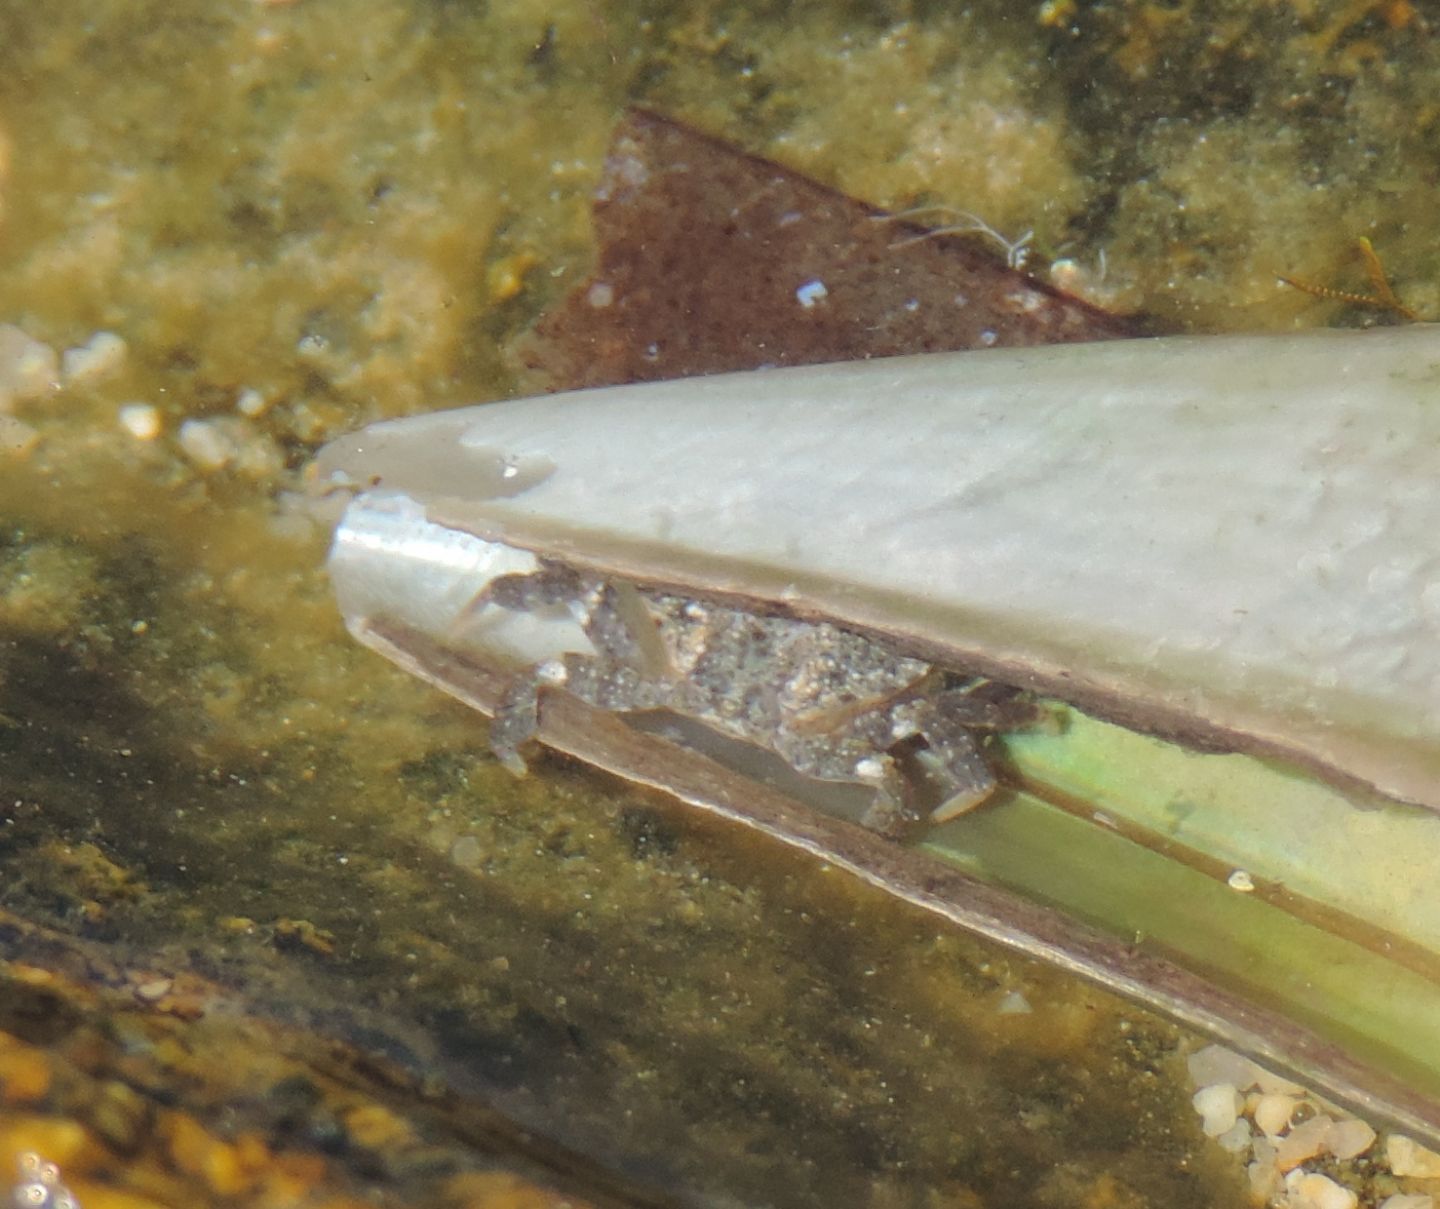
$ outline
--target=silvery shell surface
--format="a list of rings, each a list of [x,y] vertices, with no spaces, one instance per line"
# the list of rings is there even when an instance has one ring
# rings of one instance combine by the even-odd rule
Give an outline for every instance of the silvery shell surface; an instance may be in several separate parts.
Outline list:
[[[422,527],[427,541],[458,533],[552,554],[634,578],[830,618],[889,635],[920,652],[1042,690],[1141,728],[1288,758],[1337,779],[1440,810],[1440,329],[1421,326],[1359,333],[1171,339],[936,355],[721,376],[525,399],[379,424],[328,446],[321,471],[372,488],[340,526],[332,562],[348,618],[401,607],[390,568],[366,560],[386,543],[370,531],[376,509]],[[438,635],[470,590],[462,578],[422,622]]]

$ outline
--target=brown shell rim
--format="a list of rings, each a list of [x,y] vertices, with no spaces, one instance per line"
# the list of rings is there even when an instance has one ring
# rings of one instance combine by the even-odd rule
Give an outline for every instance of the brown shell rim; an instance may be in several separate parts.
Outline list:
[[[754,830],[850,874],[961,929],[1082,978],[1242,1052],[1267,1067],[1294,1078],[1375,1123],[1389,1123],[1433,1147],[1440,1146],[1440,1101],[1361,1061],[1293,1021],[1213,985],[1156,954],[1146,953],[969,875],[922,851],[906,848],[844,820],[832,818],[655,735],[640,733],[616,717],[562,692],[542,691],[539,737],[546,745],[627,781],[655,789],[708,814]],[[352,632],[363,643],[474,709],[492,715],[511,675],[444,646],[410,628],[381,619],[352,620]]]

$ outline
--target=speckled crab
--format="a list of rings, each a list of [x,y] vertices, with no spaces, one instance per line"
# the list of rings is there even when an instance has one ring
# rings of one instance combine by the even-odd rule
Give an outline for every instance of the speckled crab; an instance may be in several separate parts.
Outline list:
[[[518,674],[496,711],[490,737],[495,754],[517,775],[527,770],[519,749],[539,731],[539,688],[561,688],[590,704],[614,712],[665,711],[778,755],[795,773],[821,781],[859,783],[874,791],[860,818],[865,825],[886,835],[903,835],[925,820],[940,822],[984,801],[996,788],[996,778],[982,750],[984,733],[1031,722],[1037,712],[1021,693],[982,678],[960,676],[894,650],[889,644],[835,624],[764,613],[650,589],[543,560],[536,572],[498,576],[481,591],[466,613],[478,617],[489,607],[532,613],[561,608],[576,616],[595,653],[569,652]],[[922,805],[927,788],[934,808]]]

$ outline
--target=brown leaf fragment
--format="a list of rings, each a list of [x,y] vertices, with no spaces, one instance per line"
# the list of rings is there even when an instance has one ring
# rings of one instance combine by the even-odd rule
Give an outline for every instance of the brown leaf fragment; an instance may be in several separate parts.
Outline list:
[[[594,276],[539,320],[519,354],[555,390],[745,369],[993,346],[1022,346],[1143,335],[1139,321],[1103,311],[1018,271],[976,236],[923,235],[926,228],[886,216],[884,211],[672,119],[632,109],[618,126],[596,195],[593,218],[600,251]]]

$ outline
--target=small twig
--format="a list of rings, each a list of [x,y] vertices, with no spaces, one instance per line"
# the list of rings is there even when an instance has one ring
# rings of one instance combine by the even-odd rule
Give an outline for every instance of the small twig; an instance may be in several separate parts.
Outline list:
[[[1381,261],[1370,240],[1362,236],[1357,241],[1370,280],[1373,293],[1364,294],[1341,290],[1277,274],[1278,280],[1282,283],[1318,298],[1391,311],[1410,321],[1420,322],[1420,316],[1397,296],[1389,282]]]

